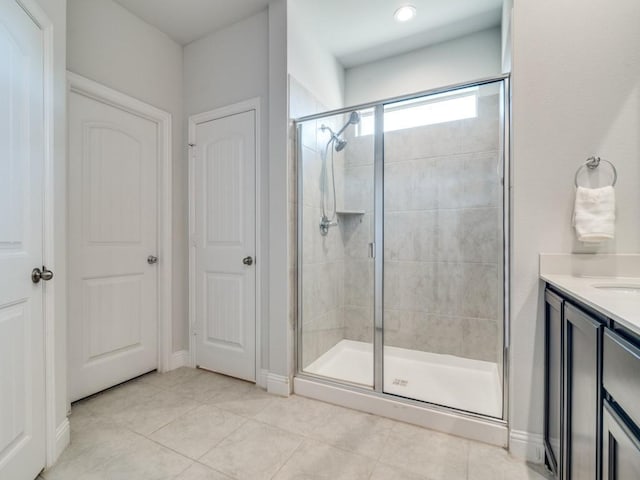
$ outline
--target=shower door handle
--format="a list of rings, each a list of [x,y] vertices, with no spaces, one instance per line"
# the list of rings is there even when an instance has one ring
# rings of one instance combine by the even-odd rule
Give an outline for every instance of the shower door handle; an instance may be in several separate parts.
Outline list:
[[[368,245],[369,251],[369,258],[375,259],[375,244],[374,242],[370,242]]]

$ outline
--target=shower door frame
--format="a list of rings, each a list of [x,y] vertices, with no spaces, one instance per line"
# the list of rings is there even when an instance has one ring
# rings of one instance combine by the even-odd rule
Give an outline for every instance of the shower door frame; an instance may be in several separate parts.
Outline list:
[[[330,386],[335,386],[358,393],[363,393],[438,412],[453,414],[472,419],[477,419],[508,427],[509,409],[510,284],[511,198],[511,175],[510,170],[511,148],[510,140],[511,120],[511,100],[510,73],[472,81],[445,86],[415,93],[333,110],[294,119],[297,178],[297,214],[296,218],[297,240],[297,289],[294,356],[295,360],[295,376]],[[501,171],[499,171],[502,188],[503,230],[503,338],[502,418],[499,418],[415,399],[407,398],[384,392],[383,376],[384,336],[383,304],[384,280],[384,111],[385,105],[495,83],[501,84],[499,129],[501,141],[499,155]],[[374,109],[375,121],[374,144],[374,210],[373,214],[374,228],[374,290],[373,387],[367,387],[336,379],[303,371],[302,352],[303,319],[302,310],[303,287],[302,283],[303,241],[302,223],[303,207],[302,122],[321,119],[362,109]]]

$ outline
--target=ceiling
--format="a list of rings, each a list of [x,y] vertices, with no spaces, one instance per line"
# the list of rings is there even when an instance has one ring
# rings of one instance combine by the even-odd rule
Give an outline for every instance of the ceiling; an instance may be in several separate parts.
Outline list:
[[[347,68],[420,48],[500,25],[502,0],[289,0],[290,19],[300,23],[309,33],[313,35]],[[166,33],[178,43],[185,45],[210,33],[259,12],[268,6],[269,0],[114,0],[138,17]],[[417,17],[406,23],[394,22],[393,13],[398,7],[409,3],[417,8]]]
[[[209,33],[248,17],[266,8],[269,0],[114,0],[146,22],[154,26],[167,34],[178,43],[185,45],[204,36]]]
[[[294,19],[300,22],[347,68],[420,48],[500,25],[503,0],[289,0],[289,6]],[[398,7],[409,3],[417,8],[417,16],[407,23],[397,23],[392,16]]]

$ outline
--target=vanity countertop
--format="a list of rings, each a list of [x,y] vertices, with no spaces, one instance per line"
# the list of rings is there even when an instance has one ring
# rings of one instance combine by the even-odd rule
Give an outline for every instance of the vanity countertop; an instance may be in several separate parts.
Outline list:
[[[640,335],[640,254],[541,254],[539,268],[540,278],[561,292],[573,298],[614,321]],[[615,288],[597,288],[602,286]]]
[[[561,274],[541,274],[540,278],[557,289],[599,312],[625,327],[640,335],[640,290],[624,289],[624,286],[636,286],[640,289],[640,278],[628,277],[586,276],[580,276]],[[607,288],[597,288],[598,285],[612,286],[617,285],[622,286],[623,290],[618,290]]]

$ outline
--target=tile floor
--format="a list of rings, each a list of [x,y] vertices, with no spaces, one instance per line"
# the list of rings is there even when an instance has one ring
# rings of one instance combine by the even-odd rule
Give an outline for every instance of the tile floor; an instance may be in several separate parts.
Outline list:
[[[379,417],[296,396],[285,398],[271,396],[252,384],[201,370],[182,368],[165,374],[152,373],[73,404],[71,418],[71,444],[54,467],[41,475],[46,480],[221,480],[301,479],[361,480],[543,480],[542,470],[512,459],[504,450]]]

